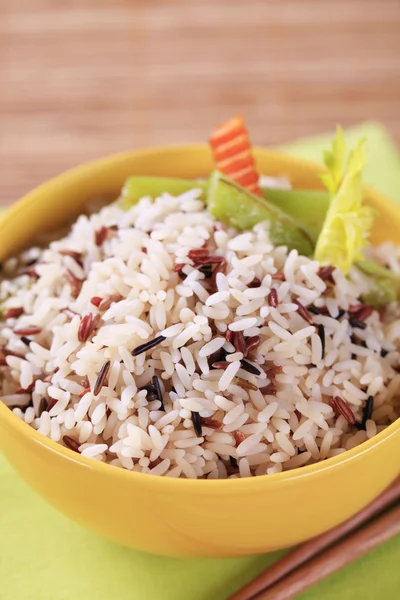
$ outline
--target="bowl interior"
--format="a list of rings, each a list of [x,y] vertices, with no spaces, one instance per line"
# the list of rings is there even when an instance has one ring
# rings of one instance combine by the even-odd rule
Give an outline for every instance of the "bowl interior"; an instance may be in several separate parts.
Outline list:
[[[56,230],[74,219],[82,211],[89,200],[94,197],[107,197],[111,201],[117,198],[126,179],[131,175],[150,175],[193,178],[207,176],[214,167],[208,145],[197,145],[170,147],[123,153],[75,168],[45,183],[29,193],[8,210],[2,221],[2,237],[0,247],[0,261],[28,246],[38,234]],[[323,189],[318,175],[324,170],[320,166],[271,151],[258,148],[255,152],[259,172],[272,177],[288,176],[294,188],[313,189]],[[400,241],[400,208],[371,189],[366,189],[367,202],[376,208],[378,213],[372,236],[372,243],[379,243],[385,240]]]

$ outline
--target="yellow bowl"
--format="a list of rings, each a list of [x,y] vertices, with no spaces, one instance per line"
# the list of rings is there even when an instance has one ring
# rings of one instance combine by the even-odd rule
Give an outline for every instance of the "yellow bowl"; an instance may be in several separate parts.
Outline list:
[[[84,458],[42,436],[20,420],[0,402],[0,446],[12,466],[48,502],[80,524],[122,544],[155,553],[183,556],[237,556],[274,550],[296,544],[323,532],[351,516],[379,494],[400,473],[400,419],[370,440],[342,455],[311,466],[279,474],[239,480],[177,480],[126,471]],[[9,210],[0,223],[0,260],[29,244],[36,233],[54,229],[79,213],[88,198],[101,194],[116,197],[125,179],[131,174],[150,174],[164,176],[198,177],[209,173],[212,168],[210,153],[205,145],[200,145],[133,152],[110,157],[72,170],[37,188]],[[259,148],[256,153],[259,171],[269,176],[288,175],[295,187],[319,188],[318,166]],[[369,189],[368,201],[380,211],[373,237],[375,243],[388,239],[400,240],[400,209]]]

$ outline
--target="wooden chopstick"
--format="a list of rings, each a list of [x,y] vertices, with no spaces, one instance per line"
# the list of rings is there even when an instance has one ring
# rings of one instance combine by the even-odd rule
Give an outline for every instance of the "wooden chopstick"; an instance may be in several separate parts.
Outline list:
[[[255,597],[255,600],[291,600],[304,591],[359,557],[381,544],[387,541],[400,533],[400,504],[376,519],[365,527],[358,530],[339,544],[330,548],[322,554],[314,558],[265,591]]]
[[[400,499],[400,478],[365,508],[348,520],[329,531],[301,545],[289,553],[240,590],[231,596],[229,600],[245,600],[265,598],[257,595],[268,589],[283,578],[287,581],[293,571],[301,566],[314,557],[331,546],[362,525],[381,513]]]

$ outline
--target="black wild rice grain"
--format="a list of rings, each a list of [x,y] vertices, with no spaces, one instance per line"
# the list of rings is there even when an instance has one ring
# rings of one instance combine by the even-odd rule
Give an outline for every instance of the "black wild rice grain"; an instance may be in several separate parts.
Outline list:
[[[236,458],[232,456],[229,457],[231,467],[234,469],[238,469],[238,464]]]
[[[93,392],[93,395],[96,396],[99,394],[102,388],[110,367],[110,359],[103,364],[95,384]]]
[[[322,347],[321,358],[321,360],[323,360],[325,356],[325,330],[323,325],[321,324],[319,325],[318,326],[318,330],[317,330],[319,338],[320,338]]]
[[[316,307],[313,305],[312,305],[308,307],[308,311],[313,314],[316,315],[320,315],[322,311],[317,307]]]
[[[358,328],[364,330],[366,329],[367,325],[366,323],[354,317],[351,317],[349,320],[350,325],[354,328]]]
[[[243,359],[239,362],[241,363],[241,368],[246,371],[250,373],[258,376],[262,374],[261,373],[260,369],[259,369],[247,361]]]
[[[146,390],[148,392],[155,392],[155,388],[154,385],[150,384],[143,386],[138,389],[141,391]]]
[[[211,277],[213,273],[212,266],[208,264],[201,266],[198,270],[205,275],[205,278],[209,278]]]
[[[158,400],[160,401],[161,405],[161,410],[165,411],[165,407],[164,406],[162,393],[158,377],[153,375],[152,379],[152,383],[154,387],[154,390],[156,394]]]
[[[362,420],[361,422],[357,422],[353,425],[359,430],[366,430],[366,424],[367,420],[371,419],[372,415],[374,402],[374,398],[370,395],[367,399],[363,409],[362,416]]]
[[[164,336],[161,335],[143,344],[138,346],[132,350],[131,354],[133,355],[131,356],[137,356],[142,353],[152,349],[166,339]]]
[[[222,348],[215,352],[210,355],[207,359],[208,363],[209,366],[212,367],[214,363],[220,362],[224,362],[226,358],[227,354],[227,352]],[[213,367],[216,368],[220,368],[218,367]]]
[[[380,352],[380,356],[383,358],[387,356],[389,352],[389,351],[383,348],[381,348]]]
[[[21,338],[20,338],[23,343],[28,347],[29,347],[32,341],[31,339],[25,336],[21,336]]]
[[[374,400],[373,396],[369,396],[363,409],[363,419],[364,427],[366,422],[366,421],[371,419],[374,405]]]
[[[336,319],[339,320],[345,315],[346,311],[343,309],[339,309],[338,315],[337,315]]]
[[[63,441],[66,447],[75,452],[79,453],[79,448],[80,444],[75,440],[71,437],[66,435],[64,436],[63,437]]]
[[[202,428],[200,416],[198,412],[191,411],[192,419],[195,433],[197,437],[202,437]]]

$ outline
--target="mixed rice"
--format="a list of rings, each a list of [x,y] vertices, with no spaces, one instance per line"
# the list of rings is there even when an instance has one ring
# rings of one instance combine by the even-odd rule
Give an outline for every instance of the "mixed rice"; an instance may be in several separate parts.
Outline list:
[[[196,189],[177,197],[164,194],[153,202],[145,198],[127,212],[114,203],[89,217],[80,216],[67,236],[51,243],[46,249],[34,248],[4,264],[0,295],[3,319],[0,325],[0,398],[20,418],[44,435],[90,458],[135,471],[172,477],[201,478],[232,478],[277,473],[336,456],[374,436],[399,416],[400,379],[399,366],[400,310],[394,304],[379,312],[359,300],[368,284],[360,271],[352,270],[348,278],[339,270],[269,243],[268,228],[263,222],[243,234],[221,225],[207,212]],[[400,273],[400,250],[389,244],[370,250],[375,259]]]

